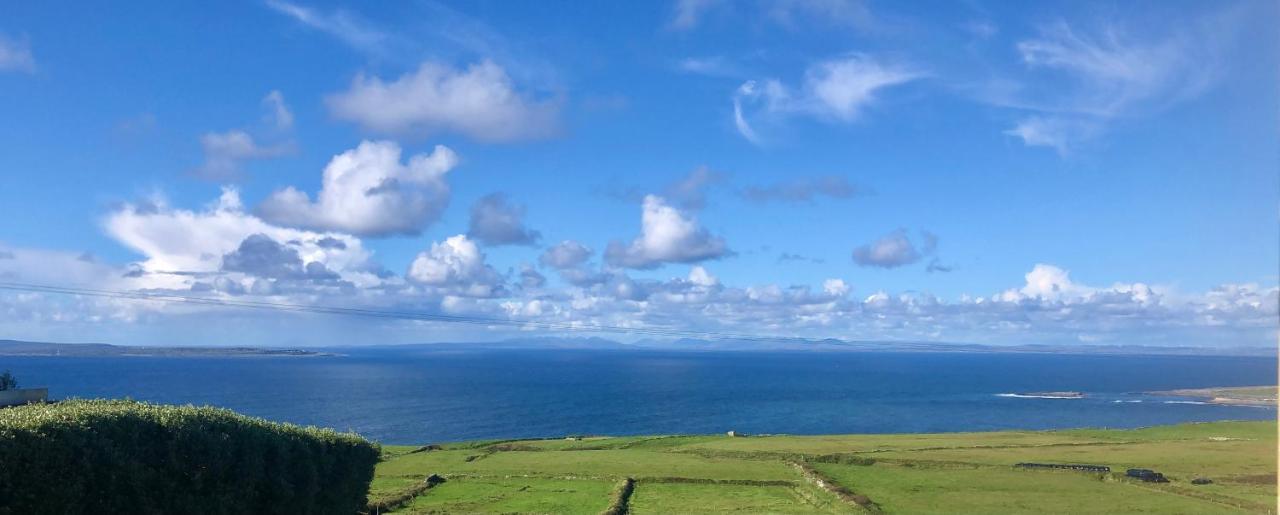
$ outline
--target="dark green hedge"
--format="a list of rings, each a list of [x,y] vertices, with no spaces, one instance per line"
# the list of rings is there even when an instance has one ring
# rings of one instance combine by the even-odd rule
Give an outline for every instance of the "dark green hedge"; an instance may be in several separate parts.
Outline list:
[[[362,509],[381,449],[358,436],[327,430],[274,423],[211,407],[167,406],[127,401],[101,400],[74,401],[0,409],[0,513],[331,513],[349,515]]]

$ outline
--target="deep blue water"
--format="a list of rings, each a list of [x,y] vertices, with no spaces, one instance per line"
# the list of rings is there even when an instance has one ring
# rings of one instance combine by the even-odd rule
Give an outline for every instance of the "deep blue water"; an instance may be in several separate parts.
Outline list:
[[[926,432],[1083,427],[1133,427],[1190,421],[1276,418],[1276,409],[1165,402],[1173,399],[1144,396],[1141,391],[1196,387],[1274,384],[1277,372],[1274,358],[930,353],[676,352],[627,350],[468,350],[413,348],[345,350],[349,355],[333,357],[174,358],[129,357],[107,358],[0,357],[0,370],[9,369],[27,386],[49,386],[53,397],[123,397],[167,403],[211,404],[274,420],[354,430],[384,443],[421,443],[470,439],[603,434],[711,433],[732,430],[749,433],[839,433]],[[1002,398],[1001,393],[1059,390],[1086,391],[1085,400]]]

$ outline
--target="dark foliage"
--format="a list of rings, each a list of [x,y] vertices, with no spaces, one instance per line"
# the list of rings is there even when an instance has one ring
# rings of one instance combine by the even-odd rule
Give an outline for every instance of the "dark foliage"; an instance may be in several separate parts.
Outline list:
[[[381,448],[359,437],[330,430],[279,424],[211,407],[165,406],[129,401],[79,400],[0,409],[0,513],[329,513],[350,515],[365,507],[366,495]]]

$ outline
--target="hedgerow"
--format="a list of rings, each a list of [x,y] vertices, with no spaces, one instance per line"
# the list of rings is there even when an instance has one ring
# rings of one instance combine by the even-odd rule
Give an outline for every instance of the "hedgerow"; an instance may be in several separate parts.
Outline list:
[[[0,514],[15,513],[334,513],[349,515],[362,509],[380,452],[379,447],[355,435],[338,433],[332,430],[275,423],[212,407],[172,406],[114,400],[75,400],[52,404],[29,405],[0,410]]]

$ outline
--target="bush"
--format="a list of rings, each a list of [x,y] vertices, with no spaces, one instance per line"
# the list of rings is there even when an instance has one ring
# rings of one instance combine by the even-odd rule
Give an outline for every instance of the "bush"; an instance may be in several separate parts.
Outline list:
[[[211,407],[167,406],[129,401],[79,400],[50,404],[30,405],[0,410],[0,513],[329,513],[352,514],[362,510],[381,448],[357,436],[329,430],[275,423]]]

